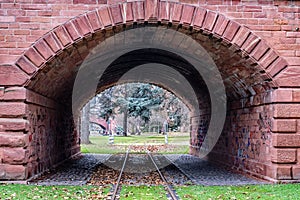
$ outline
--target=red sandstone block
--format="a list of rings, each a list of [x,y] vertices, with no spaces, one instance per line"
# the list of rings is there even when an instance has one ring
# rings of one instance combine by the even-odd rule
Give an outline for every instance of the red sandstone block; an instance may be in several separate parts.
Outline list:
[[[223,37],[229,41],[232,41],[233,39],[240,27],[240,25],[235,22],[231,21],[228,24],[228,25],[224,33]]]
[[[170,6],[169,2],[160,2],[159,16],[159,20],[162,21],[170,21],[170,14],[169,16],[170,10]]]
[[[25,149],[23,148],[4,148],[2,151],[3,159],[2,157],[2,162],[6,164],[23,164],[27,162],[26,155],[27,154]]]
[[[31,62],[32,60],[33,65],[34,63],[36,67],[40,67],[45,61],[43,58],[34,48],[30,48],[30,49],[26,51],[25,55]]]
[[[293,179],[295,179],[299,180],[300,178],[300,166],[293,166],[292,171],[292,175]]]
[[[5,89],[4,94],[1,98],[0,96],[0,101],[1,99],[4,100],[25,100],[26,98],[26,89],[22,87],[9,87]]]
[[[273,77],[274,77],[281,71],[285,68],[286,68],[288,64],[285,60],[280,57],[278,58],[267,68],[267,72]]]
[[[181,22],[183,24],[191,25],[193,16],[194,16],[194,12],[195,8],[194,6],[184,5],[183,8]]]
[[[47,34],[44,38],[44,39],[52,50],[52,51],[56,53],[60,51],[62,48],[59,42],[58,41],[58,40],[53,33],[51,33]]]
[[[234,44],[238,46],[239,47],[241,47],[243,45],[250,33],[249,29],[245,28],[246,27],[241,27],[234,38],[232,42]]]
[[[224,15],[219,14],[218,17],[217,22],[216,20],[215,26],[213,32],[220,36],[222,36],[226,28],[229,21]]]
[[[259,61],[262,57],[269,49],[268,45],[263,41],[260,41],[259,43],[252,52],[251,55],[254,59],[258,61],[258,59]]]
[[[28,75],[16,66],[4,65],[0,65],[0,86],[19,86],[24,84],[28,79]]]
[[[300,105],[298,104],[278,104],[274,105],[274,117],[279,118],[299,118],[300,116]]]
[[[271,153],[271,161],[274,163],[295,163],[297,161],[296,157],[297,151],[296,149],[273,149]]]
[[[145,0],[145,19],[146,21],[157,20],[158,18],[158,1],[156,0]]]
[[[90,34],[91,34],[92,30],[92,29],[89,24],[86,16],[84,15],[82,15],[78,17],[74,20],[74,24],[76,27],[78,32],[83,36]]]
[[[123,20],[121,12],[120,5],[115,5],[110,7],[110,11],[112,18],[113,24],[116,25],[120,24],[124,21]]]
[[[45,40],[42,39],[38,41],[34,46],[38,52],[42,55],[45,60],[47,60],[51,58],[51,57],[55,55],[55,54],[48,45],[45,41]]]
[[[171,18],[172,22],[176,22],[174,23],[178,22],[176,23],[180,22],[181,17],[182,15],[181,16],[183,6],[180,4],[174,4],[174,5],[171,10]]]
[[[112,25],[112,21],[111,21],[109,12],[107,7],[104,7],[98,10],[98,12],[99,16],[101,20],[101,22],[104,26],[105,27],[111,26]]]
[[[96,11],[91,12],[87,13],[87,16],[90,23],[92,27],[93,31],[95,31],[101,29],[103,27],[98,15]]]
[[[19,67],[25,72],[29,75],[33,74],[37,69],[35,65],[25,57],[23,56],[17,61],[16,65]]]
[[[292,119],[273,119],[271,128],[272,132],[285,133],[296,133],[297,131],[297,121]]]
[[[299,66],[300,64],[300,57],[296,57],[294,56],[292,57],[287,57],[285,58],[288,64],[292,66],[294,65],[295,66]]]
[[[131,2],[126,3],[122,4],[123,10],[123,16],[124,22],[129,22],[134,21],[133,10],[133,3]]]
[[[5,172],[5,174],[4,179],[11,180],[20,180],[25,179],[27,178],[26,167],[22,165],[18,165],[0,164],[0,169],[3,168]]]
[[[265,69],[273,62],[277,59],[278,56],[275,51],[271,50],[270,50],[261,58],[260,63]]]
[[[292,94],[293,102],[300,102],[300,91],[298,90],[293,90],[293,96]]]
[[[274,147],[300,147],[300,135],[294,134],[273,134],[272,138],[272,142]]]
[[[24,132],[0,132],[0,147],[25,147],[27,145],[28,139],[28,135],[23,133]],[[1,124],[1,120],[0,122]]]
[[[21,117],[26,115],[26,109],[27,107],[25,103],[19,102],[21,103],[5,102],[0,102],[0,117]]]
[[[54,30],[54,32],[61,43],[64,47],[70,44],[71,44],[72,40],[67,32],[64,27],[60,26]]]
[[[27,132],[29,129],[29,122],[27,120],[21,119],[4,118],[0,118],[0,132],[9,131],[15,131],[13,132],[19,131],[23,131]]]
[[[291,175],[292,170],[291,166],[281,166],[279,165],[276,169],[276,179],[283,180],[287,180],[292,179],[292,173]]]
[[[81,34],[79,33],[78,33],[77,29],[74,24],[75,23],[74,20],[72,22],[68,22],[65,24],[64,25],[66,29],[71,37],[73,41],[75,41],[81,38]]]
[[[251,33],[248,37],[244,44],[243,44],[241,48],[249,54],[250,54],[257,44],[260,42],[260,38],[259,38],[255,35]]]
[[[201,29],[203,24],[203,22],[205,18],[206,14],[206,10],[202,8],[197,8],[196,10],[196,14],[195,14],[193,23],[194,29]]]
[[[218,19],[218,14],[214,12],[210,11],[207,11],[206,16],[203,23],[203,28],[207,30],[212,31],[213,28],[215,23],[216,23],[217,17]]]
[[[293,91],[290,89],[278,89],[272,92],[272,98],[273,102],[292,102],[293,100]]]
[[[144,12],[144,6],[143,2],[141,2],[137,1],[139,2],[134,2],[133,5],[133,11],[134,21],[140,21],[145,19]]]

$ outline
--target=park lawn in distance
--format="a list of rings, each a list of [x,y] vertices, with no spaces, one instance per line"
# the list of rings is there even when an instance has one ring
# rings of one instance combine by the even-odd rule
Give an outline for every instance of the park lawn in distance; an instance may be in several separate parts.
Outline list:
[[[210,187],[204,186],[177,186],[176,191],[179,196],[183,200],[196,200],[200,199],[207,200],[218,199],[223,200],[227,199],[229,200],[233,199],[238,200],[252,200],[256,199],[269,200],[296,200],[300,199],[300,184],[266,184],[264,185],[258,185],[236,186],[208,186]]]
[[[100,187],[98,186],[44,186],[24,185],[20,184],[0,184],[0,199],[16,199],[20,200],[37,199],[49,200],[56,199],[60,200],[73,199],[106,199],[111,187],[107,186]]]
[[[108,136],[90,136],[91,144],[81,144],[81,152],[84,153],[112,154],[120,153],[124,153],[129,145],[165,145],[165,136],[156,134],[141,134],[143,135],[126,136],[128,137],[120,136],[115,136],[113,145],[108,144],[109,138]],[[174,134],[168,137],[169,142],[167,146],[166,144],[166,149],[162,149],[159,153],[172,154],[184,154],[188,153],[189,149],[189,135],[174,135]]]
[[[139,186],[122,186],[122,189],[120,195],[120,199],[133,200],[167,200],[166,192],[163,186],[150,186],[143,185]]]

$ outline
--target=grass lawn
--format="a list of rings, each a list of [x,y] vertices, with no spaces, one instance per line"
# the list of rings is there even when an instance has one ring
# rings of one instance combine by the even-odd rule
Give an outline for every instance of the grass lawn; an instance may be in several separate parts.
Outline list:
[[[81,153],[91,153],[108,154],[112,154],[125,152],[129,145],[164,145],[165,141],[165,135],[145,135],[127,136],[128,137],[119,136],[115,136],[113,145],[108,144],[109,136],[91,136],[90,138],[91,144],[86,145],[84,144],[81,145]],[[189,135],[184,135],[180,134],[176,135],[173,132],[168,138],[168,145],[166,145],[167,148],[161,150],[160,153],[172,153],[177,154],[188,153],[189,147]]]
[[[133,200],[148,200],[146,199],[153,200],[167,200],[165,188],[164,190],[163,186],[122,186],[122,189],[120,195],[120,199]]]
[[[262,185],[240,186],[212,186],[208,187],[200,186],[182,186],[176,187],[177,194],[179,195],[181,199],[192,200],[201,199],[206,200],[210,200],[219,199],[221,200],[226,199],[231,200],[235,199],[236,200],[258,199],[269,200],[296,200],[300,199],[300,184],[278,184],[274,185]]]
[[[276,200],[298,200],[300,193],[300,184],[280,184],[276,185],[261,185],[239,186],[210,186],[206,187],[202,186],[179,186],[175,187],[177,193],[181,199],[186,200],[213,200],[217,199],[222,200],[245,200],[249,199]],[[0,187],[0,199],[16,199],[20,200],[35,199],[56,199],[60,200],[71,199],[106,199],[112,186],[99,186],[43,186],[21,185],[18,184],[10,185],[1,184]],[[166,192],[162,186],[125,186],[123,185],[121,190],[120,199],[137,200],[153,200],[158,199],[162,200],[167,199]]]
[[[106,187],[84,186],[36,186],[30,185],[8,184],[0,184],[0,199],[10,200],[11,199],[25,200],[32,199],[44,199],[42,200],[50,199],[48,200],[56,199],[60,200],[73,199],[105,199],[108,193],[109,193],[110,187]]]

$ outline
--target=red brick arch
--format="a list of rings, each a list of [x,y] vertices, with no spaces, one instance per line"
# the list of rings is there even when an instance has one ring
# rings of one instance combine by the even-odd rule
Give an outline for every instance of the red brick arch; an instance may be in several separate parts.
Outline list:
[[[104,7],[84,14],[76,17],[47,33],[30,47],[16,63],[18,67],[28,74],[29,78],[34,76],[41,69],[55,56],[64,50],[97,32],[103,30],[109,30],[115,27],[130,26],[135,23],[155,24],[160,23],[164,24],[171,23],[176,26],[182,26],[190,29],[199,31],[204,34],[220,39],[224,43],[231,46],[238,51],[241,51],[242,55],[261,68],[262,75],[267,79],[271,80],[287,67],[287,62],[282,58],[262,39],[245,26],[243,26],[219,13],[195,6],[179,3],[153,1],[149,0],[144,2],[140,1],[126,3]],[[277,87],[276,81],[272,81],[274,87]]]

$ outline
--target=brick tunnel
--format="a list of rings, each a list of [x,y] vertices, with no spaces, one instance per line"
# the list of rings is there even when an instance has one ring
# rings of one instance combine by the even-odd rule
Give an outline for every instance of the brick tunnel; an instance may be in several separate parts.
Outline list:
[[[207,145],[214,149],[206,156],[211,162],[215,162],[254,176],[274,181],[300,181],[300,136],[297,125],[300,111],[299,68],[300,63],[299,44],[299,2],[279,1],[209,1],[174,2],[149,0],[124,2],[77,1],[38,1],[40,4],[21,3],[8,1],[1,3],[0,29],[1,35],[0,78],[0,180],[25,180],[39,174],[73,156],[80,152],[79,132],[76,124],[78,110],[94,95],[117,83],[120,78],[129,71],[141,65],[158,64],[162,66],[172,68],[186,79],[195,93],[196,104],[189,98],[189,90],[176,90],[181,84],[160,80],[168,80],[169,72],[163,70],[152,73],[153,77],[163,77],[163,79],[152,79],[148,81],[165,88],[174,93],[188,105],[192,111],[191,124],[190,153],[201,157],[201,149]],[[88,89],[90,79],[83,76],[86,84],[83,90],[75,91],[79,94],[74,100],[74,86],[80,67],[86,64],[85,70],[89,76],[95,74],[95,64],[101,64],[101,50],[112,48],[111,52],[121,48],[122,42],[108,43],[119,35],[131,36],[131,31],[142,29],[161,31],[166,34],[153,34],[153,43],[121,53],[108,67],[94,88]],[[208,85],[217,82],[216,77],[206,77],[198,73],[197,67],[204,68],[208,64],[214,66],[220,73],[220,80],[225,85],[226,112],[224,126],[220,120],[222,133],[216,144],[210,144],[211,137],[207,133],[210,122],[218,123],[212,118],[219,113],[214,107],[212,93]],[[189,53],[205,64],[197,66],[187,59],[173,52]],[[205,50],[206,54],[199,53],[199,47]],[[186,43],[177,35],[188,38]],[[132,81],[129,76],[125,81]],[[207,54],[211,60],[206,61]],[[115,44],[108,47],[104,44]]]

